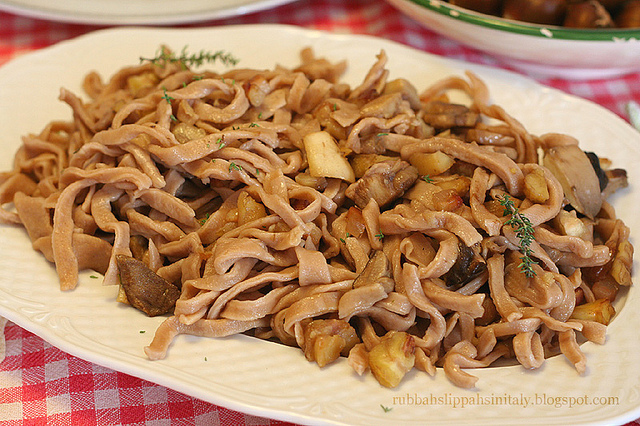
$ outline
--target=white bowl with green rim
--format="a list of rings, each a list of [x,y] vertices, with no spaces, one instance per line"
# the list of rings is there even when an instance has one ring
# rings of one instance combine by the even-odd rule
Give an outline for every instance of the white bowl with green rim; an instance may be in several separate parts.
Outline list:
[[[640,71],[640,29],[577,29],[533,24],[501,18],[472,11],[438,0],[386,0],[391,4],[404,13],[424,26],[449,38],[490,54],[515,68],[535,76],[547,78],[561,78],[577,80],[610,78]]]

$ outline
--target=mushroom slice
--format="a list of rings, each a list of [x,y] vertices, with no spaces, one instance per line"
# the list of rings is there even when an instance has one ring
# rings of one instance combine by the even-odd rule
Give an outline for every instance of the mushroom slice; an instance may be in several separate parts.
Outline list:
[[[124,255],[117,255],[116,260],[119,270],[121,283],[130,304],[150,316],[155,316],[164,314],[171,311],[180,295],[180,291],[177,286],[169,282],[155,273],[142,262],[132,257]]]
[[[575,145],[566,145],[550,148],[544,155],[544,166],[548,168],[559,181],[564,191],[565,197],[572,206],[579,212],[591,218],[595,217],[601,209],[603,198],[600,189],[600,183],[597,175],[587,154]]]
[[[462,241],[459,241],[459,255],[451,269],[443,276],[446,284],[454,290],[458,289],[487,270],[487,266],[484,258],[471,247],[466,246]]]
[[[480,117],[478,113],[470,110],[466,105],[455,104],[439,101],[431,101],[426,104],[423,111],[424,112],[423,119],[426,123],[438,130],[442,130],[457,127],[474,127],[478,122]]]
[[[377,250],[370,258],[363,270],[353,282],[353,288],[345,293],[340,299],[338,307],[338,315],[340,319],[349,319],[355,315],[370,308],[376,303],[388,298],[389,293],[393,292],[395,288],[395,283],[392,277],[391,265],[385,253],[381,250]]]
[[[603,195],[606,199],[615,192],[620,189],[628,187],[628,178],[626,170],[622,169],[611,169],[605,171],[607,178],[607,185],[603,191]]]
[[[361,274],[354,280],[353,287],[356,288],[374,284],[381,284],[387,293],[389,293],[394,290],[395,283],[392,277],[391,269],[391,265],[385,253],[378,249],[370,258]]]
[[[608,177],[606,173],[601,166],[599,157],[593,152],[589,152],[585,151],[585,153],[589,159],[598,179],[601,192],[605,189],[608,184]]]
[[[345,195],[354,201],[358,207],[365,208],[371,198],[375,200],[381,208],[387,206],[400,197],[415,183],[419,176],[417,169],[406,162],[401,160],[389,160],[373,164],[363,176],[347,188]]]

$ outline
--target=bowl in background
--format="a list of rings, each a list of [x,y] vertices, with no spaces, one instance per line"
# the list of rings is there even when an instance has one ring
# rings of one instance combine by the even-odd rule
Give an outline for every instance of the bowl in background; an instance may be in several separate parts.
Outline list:
[[[492,55],[517,69],[533,76],[547,78],[561,78],[577,80],[610,78],[640,71],[640,29],[580,29],[541,25],[506,19],[465,9],[440,0],[386,0],[392,5],[427,28],[451,39]]]

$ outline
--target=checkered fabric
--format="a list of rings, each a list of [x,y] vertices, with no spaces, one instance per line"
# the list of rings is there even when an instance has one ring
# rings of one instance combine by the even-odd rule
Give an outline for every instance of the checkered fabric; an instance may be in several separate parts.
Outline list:
[[[0,365],[0,425],[193,425],[286,425],[290,423],[256,417],[213,405],[152,383],[90,363],[60,351],[33,334],[10,322],[5,327],[6,356]],[[188,25],[183,27],[257,23],[282,23],[340,33],[369,34],[393,40],[432,53],[475,63],[510,68],[495,58],[437,35],[407,18],[383,0],[301,0],[273,9],[227,19]],[[19,55],[105,27],[44,21],[0,12],[0,65]],[[640,73],[613,79],[574,81],[555,79],[539,80],[544,84],[597,103],[626,118],[625,105],[632,100],[640,101]],[[628,425],[640,425],[637,421]]]
[[[6,356],[0,367],[0,426],[70,425],[241,425],[254,426],[289,425],[289,423],[261,418],[225,409],[141,379],[84,361],[57,349],[33,334],[10,322],[5,329]]]

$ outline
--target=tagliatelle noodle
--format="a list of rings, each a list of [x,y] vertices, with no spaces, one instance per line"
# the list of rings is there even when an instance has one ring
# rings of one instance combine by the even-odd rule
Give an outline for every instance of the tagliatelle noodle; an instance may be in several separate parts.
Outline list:
[[[628,241],[628,229],[605,200],[597,218],[573,214],[560,180],[538,160],[540,151],[578,144],[574,137],[555,133],[533,136],[501,107],[491,103],[488,89],[475,74],[443,79],[419,93],[413,84],[400,78],[391,81],[385,53],[381,53],[360,85],[352,87],[337,80],[347,65],[316,57],[306,48],[299,68],[235,69],[222,73],[193,70],[172,61],[125,67],[104,83],[96,73],[87,74],[84,84],[88,102],[63,88],[59,97],[73,109],[73,121],[52,123],[39,134],[26,135],[15,159],[14,169],[0,176],[1,222],[24,226],[35,248],[56,266],[62,291],[74,289],[81,269],[93,269],[104,274],[104,284],[117,285],[122,276],[117,256],[134,257],[155,274],[181,290],[172,313],[160,326],[145,352],[151,360],[166,357],[177,334],[216,337],[244,333],[301,347],[306,357],[319,363],[345,355],[357,374],[391,375],[396,380],[397,364],[435,374],[439,366],[456,386],[474,387],[477,379],[464,369],[488,367],[500,358],[509,358],[529,369],[541,367],[547,355],[561,351],[582,375],[586,359],[578,344],[581,338],[604,344],[607,320],[577,315],[606,288],[630,285],[632,247]],[[335,171],[311,173],[308,160],[317,155],[332,163],[326,151],[314,152],[307,138],[326,131],[351,171],[356,171],[355,181]],[[535,232],[530,248],[535,276],[526,276],[519,267],[523,241],[499,203],[509,196]],[[447,94],[453,90],[467,93],[468,105],[452,105]],[[420,160],[438,168],[433,174],[419,175]],[[391,357],[383,362],[376,355],[382,347]]]

